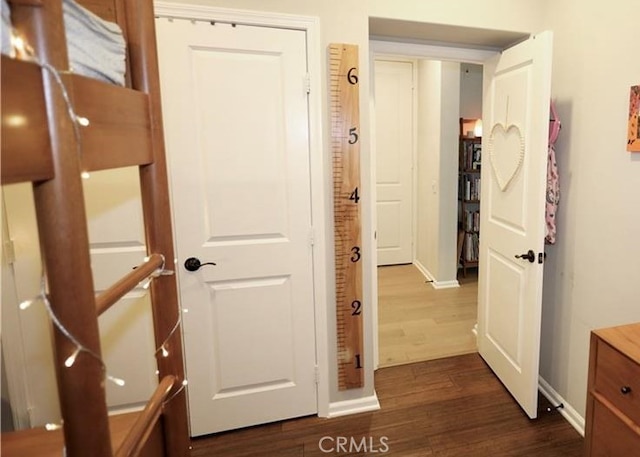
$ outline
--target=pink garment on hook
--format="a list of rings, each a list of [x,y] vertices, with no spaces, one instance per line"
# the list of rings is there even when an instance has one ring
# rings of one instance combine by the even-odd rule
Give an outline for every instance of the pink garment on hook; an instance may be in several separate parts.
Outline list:
[[[549,128],[548,158],[547,169],[547,180],[546,203],[545,213],[546,225],[546,233],[545,242],[549,244],[554,244],[556,240],[556,225],[555,218],[560,198],[559,179],[555,154],[555,144],[561,128],[561,123],[558,117],[554,102],[551,100],[550,108],[551,116]]]

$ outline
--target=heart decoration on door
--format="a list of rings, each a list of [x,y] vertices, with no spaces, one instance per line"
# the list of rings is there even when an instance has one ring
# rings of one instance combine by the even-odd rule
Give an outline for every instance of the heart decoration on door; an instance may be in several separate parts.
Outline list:
[[[498,186],[503,193],[518,174],[523,164],[525,145],[523,136],[519,127],[515,124],[511,124],[507,127],[500,123],[496,123],[493,127],[490,134],[488,145],[490,161]]]

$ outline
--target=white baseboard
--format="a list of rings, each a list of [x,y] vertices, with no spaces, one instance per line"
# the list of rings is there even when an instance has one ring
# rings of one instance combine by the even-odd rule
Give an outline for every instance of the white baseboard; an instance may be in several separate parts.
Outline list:
[[[358,399],[333,402],[329,404],[328,418],[332,418],[359,413],[380,410],[380,405],[376,394],[375,393],[371,396]]]
[[[109,408],[108,413],[109,416],[113,416],[118,415],[132,413],[137,412],[141,412],[144,408],[146,404],[139,404],[141,405],[136,405],[123,407]]]
[[[585,419],[564,399],[552,388],[550,384],[541,377],[539,377],[539,390],[554,406],[556,405],[563,404],[563,408],[559,408],[558,410],[563,417],[584,437],[585,433]]]
[[[455,288],[460,286],[458,280],[444,281],[437,281],[434,277],[425,266],[417,260],[413,262],[416,267],[423,275],[435,290],[436,289]]]
[[[433,288],[436,289],[456,288],[461,286],[457,280],[452,280],[450,281],[435,281],[431,283]]]

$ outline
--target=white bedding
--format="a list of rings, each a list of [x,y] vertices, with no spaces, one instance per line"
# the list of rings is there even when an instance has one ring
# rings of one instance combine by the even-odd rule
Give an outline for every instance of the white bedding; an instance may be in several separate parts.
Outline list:
[[[126,60],[126,44],[121,30],[117,24],[105,21],[78,4],[73,0],[63,0],[63,5],[65,28],[69,58],[71,70],[75,73],[123,86],[125,82]],[[10,41],[10,11],[6,0],[2,0],[2,19],[1,50],[3,54],[11,55],[12,51]]]

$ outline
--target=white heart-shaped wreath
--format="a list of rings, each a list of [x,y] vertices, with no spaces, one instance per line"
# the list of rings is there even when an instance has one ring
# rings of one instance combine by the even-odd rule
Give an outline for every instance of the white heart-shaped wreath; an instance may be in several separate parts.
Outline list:
[[[500,123],[496,123],[491,130],[488,146],[491,165],[498,185],[501,191],[505,191],[513,180],[518,174],[523,164],[525,147],[524,139],[520,129],[517,125],[512,124],[506,127]]]

